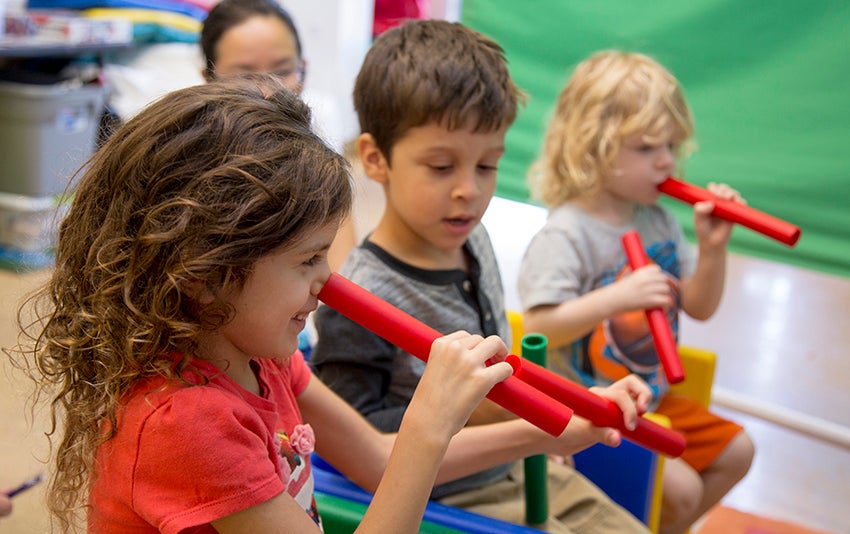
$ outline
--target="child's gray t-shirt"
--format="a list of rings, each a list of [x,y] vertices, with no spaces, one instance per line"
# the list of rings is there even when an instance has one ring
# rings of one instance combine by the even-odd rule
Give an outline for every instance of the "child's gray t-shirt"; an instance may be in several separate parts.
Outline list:
[[[619,228],[590,215],[573,203],[567,203],[551,211],[543,228],[532,238],[521,263],[518,282],[518,291],[523,311],[542,305],[555,305],[580,296],[614,281],[629,268],[620,237],[630,230],[637,230],[648,256],[670,275],[674,294],[678,295],[678,280],[691,275],[695,271],[696,257],[693,248],[685,239],[679,223],[669,211],[660,206],[637,206],[633,222]],[[569,345],[549,348],[548,366],[554,371],[586,385],[607,384],[613,380],[593,364],[599,358],[624,366],[643,377],[654,391],[657,399],[669,389],[650,338],[630,332],[622,333],[633,327],[636,321],[618,317],[611,321],[607,320],[594,331]],[[677,334],[678,298],[676,309],[670,311],[671,326]]]

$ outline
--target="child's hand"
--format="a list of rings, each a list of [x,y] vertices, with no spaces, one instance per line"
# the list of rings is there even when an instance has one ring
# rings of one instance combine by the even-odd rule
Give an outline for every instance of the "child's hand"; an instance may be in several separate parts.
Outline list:
[[[589,389],[598,395],[613,401],[623,413],[625,429],[633,430],[636,426],[638,417],[645,413],[652,399],[652,393],[645,381],[632,373],[607,387],[593,387]]]
[[[465,425],[471,413],[495,384],[511,376],[513,369],[504,359],[508,352],[504,342],[496,336],[486,338],[460,331],[438,339],[433,343],[425,370],[410,405],[418,401],[424,410],[439,421],[431,421],[434,430],[443,429],[453,435]],[[492,359],[494,363],[488,367],[487,362]]]
[[[12,503],[11,499],[7,495],[7,490],[0,490],[0,517],[10,515],[12,511]]]
[[[622,307],[621,312],[659,308],[666,309],[674,304],[670,281],[668,277],[658,265],[653,263],[636,270],[623,277],[613,285],[621,293],[618,299]]]
[[[694,204],[694,229],[700,245],[712,248],[725,247],[730,237],[734,224],[710,215],[715,205],[710,201],[705,201]],[[746,205],[746,202],[737,191],[725,184],[717,184],[712,182],[707,185],[707,190],[720,199],[733,201]]]
[[[614,402],[623,413],[625,427],[632,429],[636,426],[637,420],[647,409],[652,397],[651,390],[645,382],[635,375],[629,375],[607,387],[591,387],[590,391]],[[616,447],[621,443],[621,433],[618,429],[607,427],[597,427],[584,418],[574,415],[562,435],[557,438],[557,449],[549,454],[574,454],[596,443],[602,443],[608,446]]]

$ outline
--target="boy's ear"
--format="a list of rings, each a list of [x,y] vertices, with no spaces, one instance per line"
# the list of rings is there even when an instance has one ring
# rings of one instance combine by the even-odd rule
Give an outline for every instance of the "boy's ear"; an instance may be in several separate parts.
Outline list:
[[[358,155],[366,174],[375,181],[382,184],[386,183],[389,166],[389,164],[381,151],[378,147],[374,138],[370,133],[363,133],[356,140]]]

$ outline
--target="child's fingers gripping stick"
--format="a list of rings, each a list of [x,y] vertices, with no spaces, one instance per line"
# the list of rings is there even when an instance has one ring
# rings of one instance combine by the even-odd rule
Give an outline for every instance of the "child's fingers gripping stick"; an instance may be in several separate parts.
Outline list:
[[[445,385],[456,383],[460,388],[469,382],[481,382],[484,388],[479,395],[483,398],[495,384],[504,380],[513,374],[515,367],[506,361],[507,348],[502,340],[496,336],[486,338],[461,331],[436,339],[433,343],[428,361],[435,372],[438,368],[444,375],[443,380]],[[518,358],[513,356],[514,366]],[[439,359],[439,363],[432,363],[434,359]]]
[[[794,246],[800,238],[801,229],[797,226],[790,223],[749,207],[744,203],[731,201],[719,198],[707,190],[669,176],[658,188],[661,192],[684,202],[692,204],[703,201],[710,201],[714,202],[713,216],[740,224],[764,235],[779,241],[789,246]]]
[[[495,385],[511,376],[513,372],[512,367],[504,361],[506,348],[500,338],[493,336],[486,339],[478,335],[470,335],[464,332],[457,332],[450,335],[437,338],[433,343],[425,369],[414,396],[429,407],[428,417],[438,416],[439,420],[432,421],[430,428],[435,431],[439,428],[447,429],[450,434],[454,434],[465,425],[473,411]]]
[[[615,403],[623,415],[623,423],[628,431],[635,430],[640,416],[645,412],[652,397],[652,392],[646,383],[635,375],[628,375],[610,386],[602,388],[596,387],[590,389],[595,393]]]
[[[658,308],[646,309],[646,316],[658,356],[669,383],[674,384],[682,381],[685,377],[684,368],[679,357],[675,339],[665,313],[662,309]],[[637,270],[648,265],[649,260],[644,249],[639,234],[633,230],[622,235],[622,243],[631,268]]]
[[[630,430],[625,427],[623,414],[617,405],[610,400],[593,393],[582,386],[525,359],[515,377],[540,391],[562,400],[574,410],[576,414],[590,420],[595,426],[616,428],[623,432],[624,436],[639,444],[672,457],[679,457],[684,450],[686,443],[682,434],[642,417],[638,419],[634,429]]]

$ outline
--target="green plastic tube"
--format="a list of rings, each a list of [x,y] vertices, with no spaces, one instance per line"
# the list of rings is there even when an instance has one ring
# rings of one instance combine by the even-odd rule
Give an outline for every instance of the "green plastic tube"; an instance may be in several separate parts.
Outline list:
[[[536,455],[524,459],[525,496],[526,512],[526,522],[533,526],[545,524],[549,515],[548,506],[547,475],[547,455]],[[540,334],[530,333],[522,337],[522,357],[531,361],[543,367],[546,365],[547,338]]]

